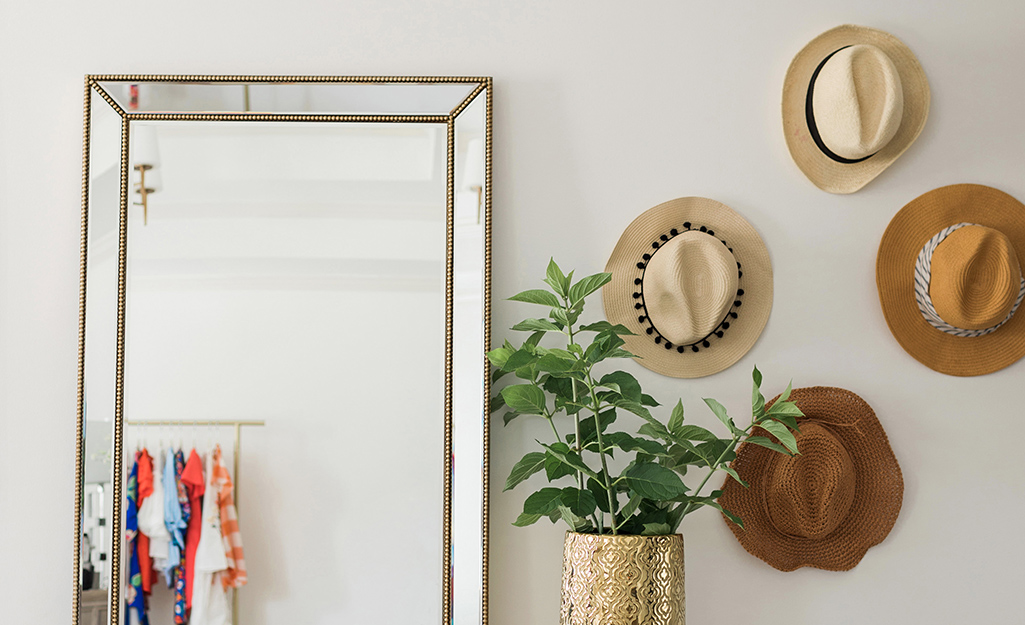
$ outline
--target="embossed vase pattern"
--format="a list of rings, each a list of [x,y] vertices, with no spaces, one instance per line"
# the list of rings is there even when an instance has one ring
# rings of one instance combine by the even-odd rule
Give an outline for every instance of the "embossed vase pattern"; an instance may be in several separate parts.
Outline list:
[[[684,542],[681,534],[658,536],[620,536],[583,534],[567,532],[565,541],[560,625],[685,625]]]

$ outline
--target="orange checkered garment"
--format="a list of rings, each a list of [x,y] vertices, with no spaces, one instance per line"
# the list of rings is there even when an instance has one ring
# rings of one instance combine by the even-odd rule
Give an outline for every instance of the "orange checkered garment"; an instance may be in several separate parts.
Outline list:
[[[238,524],[238,519],[233,497],[233,484],[230,474],[223,462],[221,450],[219,444],[214,450],[211,486],[217,490],[217,499],[220,513],[222,540],[228,564],[228,569],[222,572],[220,578],[224,588],[239,588],[246,584],[247,579],[242,540]]]

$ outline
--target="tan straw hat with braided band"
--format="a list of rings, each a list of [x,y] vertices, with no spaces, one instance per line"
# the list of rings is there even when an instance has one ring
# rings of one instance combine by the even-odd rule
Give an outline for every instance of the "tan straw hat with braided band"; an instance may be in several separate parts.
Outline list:
[[[882,238],[877,256],[876,279],[883,312],[893,336],[910,355],[935,371],[958,376],[984,375],[1007,367],[1025,356],[1025,312],[1022,308],[1025,286],[1025,206],[1010,195],[983,185],[959,184],[934,189],[911,201],[893,217]]]
[[[796,164],[816,186],[831,193],[846,194],[859,190],[894,162],[917,138],[925,124],[929,112],[930,90],[924,71],[913,53],[897,38],[883,31],[865,27],[844,25],[821,34],[804,47],[792,61],[784,81],[782,108],[784,131],[788,147]]]
[[[858,395],[840,388],[814,387],[793,390],[790,398],[806,416],[797,419],[800,432],[796,434],[799,455],[790,456],[747,442],[740,446],[732,466],[748,485],[748,489],[728,478],[718,503],[742,519],[744,528],[725,520],[745,550],[779,570],[791,571],[804,566],[837,571],[848,570],[857,565],[869,548],[879,543],[889,534],[901,509],[903,493],[902,473],[883,429],[871,407]],[[756,435],[772,436],[758,428]]]
[[[728,206],[708,198],[688,197],[665,202],[641,214],[624,231],[607,264],[606,271],[612,274],[612,281],[604,287],[603,298],[606,316],[610,322],[627,326],[636,336],[624,336],[626,349],[641,358],[637,362],[658,373],[679,378],[694,378],[714,374],[734,364],[754,345],[766,323],[772,306],[773,280],[771,263],[765,243],[751,225]]]

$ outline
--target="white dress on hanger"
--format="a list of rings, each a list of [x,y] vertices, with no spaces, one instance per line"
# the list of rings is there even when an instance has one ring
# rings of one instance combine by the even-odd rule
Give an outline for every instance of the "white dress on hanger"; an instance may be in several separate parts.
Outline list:
[[[210,483],[212,472],[212,454],[208,454],[206,465],[207,486],[204,495],[202,510],[202,525],[200,539],[197,549],[194,567],[192,610],[189,625],[231,625],[230,604],[227,591],[222,585],[220,572],[227,569],[228,565],[221,534],[220,511],[217,498],[217,493]]]
[[[170,536],[165,525],[164,514],[163,463],[159,462],[159,458],[154,460],[154,467],[161,467],[161,470],[153,469],[153,493],[144,500],[138,512],[138,529],[149,538],[149,554],[154,560],[154,569],[163,571],[167,561]]]

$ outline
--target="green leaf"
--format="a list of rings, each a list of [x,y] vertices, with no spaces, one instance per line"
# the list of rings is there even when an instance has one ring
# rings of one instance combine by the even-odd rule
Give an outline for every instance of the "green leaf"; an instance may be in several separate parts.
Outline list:
[[[760,391],[760,387],[762,382],[762,374],[755,365],[753,372],[752,408],[753,415],[756,419],[764,415],[764,407],[765,401],[764,397]]]
[[[531,350],[524,348],[512,353],[503,365],[503,369],[507,371],[513,371],[529,365],[535,362],[538,358]]]
[[[783,415],[796,417],[800,416],[804,416],[804,414],[795,403],[791,402],[777,400],[768,410],[767,414],[774,417],[778,415]]]
[[[570,280],[563,273],[552,257],[547,268],[545,282],[552,287],[556,294],[562,297],[568,297],[568,293],[570,286]]]
[[[792,391],[792,379],[785,390],[776,401],[776,405],[782,402],[786,402],[788,401]]]
[[[760,446],[789,456],[793,454],[788,449],[781,445],[772,441],[768,438],[759,436],[749,436],[745,442]]]
[[[572,305],[574,306],[612,280],[612,273],[600,273],[583,278],[575,284],[569,289],[568,298]]]
[[[795,454],[799,453],[797,448],[796,439],[787,426],[774,420],[766,420],[759,423],[758,427],[761,427],[776,437],[782,445]]]
[[[613,325],[607,321],[603,320],[580,327],[578,331],[583,331],[604,332],[608,331],[618,335],[636,335],[626,327],[620,324]]]
[[[655,407],[660,406],[659,402],[649,395],[643,394],[642,393],[640,403],[644,406],[651,407]]]
[[[681,440],[707,442],[713,441],[718,439],[717,435],[710,431],[702,427],[688,424],[680,427],[677,431],[673,432],[673,436],[674,440]]]
[[[684,407],[681,400],[678,400],[677,405],[673,408],[670,419],[668,423],[668,428],[672,434],[676,434],[683,425],[684,419]]]
[[[687,488],[683,483],[679,475],[671,470],[656,464],[639,464],[628,468],[624,475],[632,491],[647,499],[663,501],[675,498],[687,492]]]
[[[619,512],[620,517],[625,520],[632,516],[638,508],[643,498],[640,494],[635,494]]]
[[[489,361],[496,367],[502,368],[511,355],[517,350],[505,347],[501,347],[486,353],[486,355]]]
[[[544,415],[546,411],[546,400],[544,392],[539,388],[531,384],[521,384],[508,386],[502,389],[501,393],[506,403],[515,411],[526,414]]]
[[[742,529],[744,529],[743,521],[740,517],[726,509],[720,506],[716,506],[724,516],[737,525]]]
[[[521,413],[514,411],[510,410],[503,415],[503,424],[507,426],[511,421],[521,415]]]
[[[585,517],[593,513],[597,505],[596,499],[593,493],[589,490],[572,487],[563,488],[561,500],[563,505],[567,507],[576,515],[580,517]]]
[[[502,408],[506,406],[504,399],[501,394],[502,393],[498,393],[492,397],[490,403],[490,413],[492,414],[496,412]]]
[[[597,440],[595,417],[591,416],[580,421],[580,430],[581,440],[580,444],[585,447]],[[608,409],[599,414],[599,424],[603,433],[610,425],[616,421],[617,415],[615,409]]]
[[[565,358],[552,353],[547,353],[539,358],[535,366],[536,370],[555,373],[563,373],[574,370],[577,366],[577,360],[573,358]]]
[[[606,434],[604,440],[607,445],[613,445],[627,452],[640,451],[652,456],[657,456],[668,457],[668,453],[664,446],[656,441],[632,437],[628,434],[621,432],[612,432]]]
[[[736,470],[731,467],[727,465],[727,466],[722,467],[724,471],[728,473],[731,477],[744,487],[749,487],[748,483],[742,480]]]
[[[709,398],[705,398],[702,400],[706,403],[716,416],[729,430],[733,434],[739,431],[733,420],[728,416],[726,408],[720,403],[717,400]]]
[[[589,478],[586,483],[588,489],[595,498],[598,509],[605,513],[610,513],[608,495],[602,484],[603,480],[604,472],[601,472],[599,479]],[[617,504],[615,496],[613,498],[613,504]]]
[[[600,379],[599,384],[605,386],[612,384],[617,385],[619,393],[625,398],[640,405],[642,393],[640,384],[633,375],[623,371],[615,371],[605,375]]]
[[[757,423],[760,425],[764,420],[772,419],[785,425],[790,429],[796,431],[800,431],[796,418],[792,416],[779,414],[767,414],[765,418]]]
[[[568,506],[561,505],[557,507],[562,519],[576,532],[581,532],[587,529],[591,524],[585,519],[575,514]]]
[[[551,321],[544,319],[527,319],[515,325],[510,329],[517,331],[561,331],[562,329]]]
[[[525,527],[531,525],[535,523],[544,515],[540,514],[533,514],[521,513],[515,522],[513,522],[513,525],[519,527]]]
[[[516,301],[537,304],[552,307],[560,307],[560,303],[557,297],[548,291],[539,289],[532,289],[520,293],[509,298],[510,301]]]
[[[573,467],[566,464],[550,453],[545,453],[544,468],[549,482],[553,482],[564,477],[574,475],[578,472]]]
[[[524,503],[523,510],[524,514],[530,514],[547,515],[556,509],[561,503],[561,497],[562,493],[561,489],[552,487],[546,487],[528,496]]]
[[[672,529],[668,523],[647,523],[643,525],[643,530],[641,535],[647,536],[662,535],[667,535],[672,533]]]
[[[514,466],[506,482],[504,490],[506,491],[510,490],[545,467],[545,462],[546,454],[541,452],[532,452],[527,454],[518,462]]]
[[[554,456],[565,464],[593,478],[598,478],[598,475],[586,465],[578,454],[563,443],[556,443],[548,445],[538,442]]]
[[[537,346],[542,338],[546,334],[546,330],[538,330],[529,336],[524,342],[521,348],[535,353],[537,350]]]

